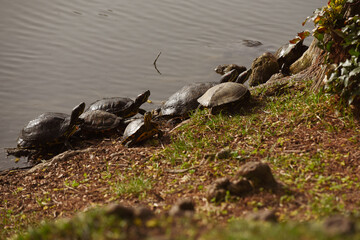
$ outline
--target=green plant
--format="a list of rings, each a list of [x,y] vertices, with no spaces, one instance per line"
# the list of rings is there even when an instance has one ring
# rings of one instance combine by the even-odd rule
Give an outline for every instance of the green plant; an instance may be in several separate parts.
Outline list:
[[[144,177],[140,175],[141,176],[134,176],[133,178],[129,179],[124,179],[114,185],[114,190],[117,195],[129,194],[133,194],[136,196],[138,196],[142,194],[146,194],[146,191],[151,189],[152,187],[152,183],[150,179],[144,179]]]
[[[360,96],[360,57],[359,59],[360,51],[360,42],[359,38],[360,32],[359,28],[360,24],[360,16],[355,16],[347,21],[347,25],[343,27],[341,31],[345,37],[343,45],[345,48],[349,48],[349,53],[351,56],[350,58],[339,64],[326,82],[326,88],[328,92],[337,93],[339,94],[341,98],[345,100],[348,105],[352,104],[354,100]]]
[[[330,0],[327,5],[322,8],[315,11],[313,16],[307,18],[307,19],[304,23],[309,19],[313,21],[315,25],[313,32],[314,37],[320,41],[318,46],[327,52],[326,58],[327,64],[335,63],[334,71],[330,71],[326,79],[326,91],[333,94],[339,95],[345,104],[351,104],[360,97],[360,62],[359,58],[360,52],[360,40],[359,38],[360,32],[359,28],[360,24],[360,19],[358,15],[352,16],[347,19],[344,18],[346,10],[353,4],[358,4],[358,1],[350,0]]]

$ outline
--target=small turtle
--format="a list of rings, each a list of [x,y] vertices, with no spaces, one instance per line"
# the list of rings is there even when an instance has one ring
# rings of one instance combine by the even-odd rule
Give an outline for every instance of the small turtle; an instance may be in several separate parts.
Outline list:
[[[216,73],[221,74],[219,75],[223,75],[235,69],[238,73],[239,74],[244,71],[246,71],[246,67],[237,65],[235,64],[226,64],[224,65],[219,65],[214,69]]]
[[[49,146],[59,144],[68,144],[69,137],[73,135],[76,130],[81,123],[79,117],[83,112],[86,104],[82,102],[77,106],[73,109],[71,115],[66,114],[62,113],[56,113],[52,112],[44,113],[39,116],[35,119],[29,122],[22,130],[18,139],[17,144],[18,148],[33,148],[35,149],[42,146]]]
[[[120,117],[124,118],[128,118],[140,113],[144,114],[146,112],[142,109],[139,109],[141,105],[147,101],[149,96],[150,96],[150,91],[148,90],[143,93],[137,96],[135,100],[136,101],[131,100],[130,98],[122,97],[118,97],[106,98],[99,100],[98,100],[91,104],[87,110],[88,111],[97,110],[101,110],[112,113]]]
[[[236,69],[232,69],[232,70],[228,72],[223,75],[222,76],[220,80],[220,83],[227,82],[235,82],[239,75],[238,71]]]
[[[236,83],[240,83],[242,84],[246,82],[250,76],[252,72],[252,70],[250,67],[249,69],[245,71],[240,74],[239,75],[235,81]]]
[[[281,73],[285,75],[290,75],[290,71],[289,68],[291,65],[293,63],[302,56],[304,52],[308,49],[308,46],[303,45],[303,40],[301,40],[294,44],[288,43],[290,44],[286,44],[278,49],[275,55],[277,57],[277,61],[279,65]]]
[[[227,82],[236,82],[236,79],[237,81],[239,75],[246,71],[246,67],[242,66],[239,66],[235,64],[232,64],[228,65],[219,65],[219,66],[215,68],[215,72],[216,72],[222,75],[221,80],[220,78],[220,83]]]
[[[178,116],[188,116],[189,112],[196,109],[199,105],[197,99],[201,96],[210,88],[218,84],[214,82],[207,82],[205,83],[196,83],[190,84],[185,86],[175,93],[169,97],[167,101],[163,105],[160,110],[160,114],[163,116],[169,116],[173,117]]]
[[[82,114],[81,114],[79,118],[83,120],[83,122],[80,127],[81,128],[81,132],[85,134],[93,134],[105,132],[117,129],[124,123],[123,118],[119,117],[112,113],[107,112],[102,110],[95,110],[91,111],[87,111]]]
[[[259,41],[253,40],[241,40],[243,41],[243,45],[247,46],[248,47],[256,47],[261,45],[263,44]]]
[[[231,82],[226,82],[215,86],[206,91],[197,101],[204,107],[211,109],[211,114],[216,114],[223,110],[231,112],[238,110],[240,106],[246,102],[250,96],[250,92],[243,84]]]
[[[163,133],[158,129],[158,125],[154,122],[152,120],[152,113],[150,112],[146,112],[143,119],[137,119],[129,123],[124,131],[122,144],[126,146],[127,147],[131,147],[152,137],[157,134],[160,135]]]

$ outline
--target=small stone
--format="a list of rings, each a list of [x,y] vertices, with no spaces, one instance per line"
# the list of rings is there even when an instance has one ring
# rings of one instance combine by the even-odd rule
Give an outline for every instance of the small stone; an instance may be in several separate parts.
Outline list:
[[[224,178],[220,178],[214,181],[216,182],[213,183],[217,190],[218,189],[227,189],[228,185],[229,187],[230,181],[227,177],[222,177]]]
[[[330,235],[345,235],[354,234],[355,232],[355,222],[348,218],[344,216],[339,215],[335,215],[328,218],[324,221],[323,226],[326,232]]]
[[[154,215],[153,210],[152,212],[149,208],[143,207],[138,207],[134,209],[134,213],[135,217],[139,218],[143,220],[147,220],[154,217]]]
[[[216,158],[219,159],[227,159],[231,157],[231,150],[228,148],[223,148],[223,149],[219,151],[216,155]]]
[[[209,160],[212,161],[215,159],[216,155],[214,154],[206,154],[204,157],[204,158]]]
[[[135,216],[134,211],[132,208],[126,207],[120,204],[114,203],[109,205],[105,208],[105,214],[109,216],[113,216],[127,220],[132,220],[134,217]]]
[[[228,178],[224,177],[224,178],[217,179],[215,182],[208,187],[207,196],[208,201],[212,201],[219,202],[224,200],[226,196],[226,193],[230,184],[230,180]]]
[[[195,210],[195,206],[192,200],[190,199],[183,199],[179,201],[174,205],[173,205],[169,212],[169,215],[172,216],[190,216],[194,214]]]
[[[244,177],[249,180],[252,184],[254,188],[259,189],[257,188],[273,189],[277,188],[278,184],[274,178],[271,172],[271,170],[268,164],[261,162],[248,162],[241,167],[238,174]]]
[[[273,222],[277,222],[278,220],[276,214],[277,213],[273,210],[264,209],[266,210],[261,210],[257,212],[252,213],[247,216],[248,219],[254,221],[260,221]]]
[[[230,183],[228,187],[228,191],[229,190],[231,195],[239,196],[243,196],[247,194],[253,190],[253,189],[249,181],[244,179],[240,179],[242,180],[237,180]]]

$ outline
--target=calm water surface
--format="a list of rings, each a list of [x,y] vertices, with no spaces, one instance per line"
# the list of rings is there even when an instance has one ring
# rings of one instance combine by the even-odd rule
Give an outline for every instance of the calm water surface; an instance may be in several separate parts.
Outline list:
[[[154,108],[185,84],[195,82],[215,81],[220,78],[213,70],[218,64],[235,63],[249,67],[253,59],[266,51],[274,51],[303,29],[301,22],[317,8],[326,4],[327,0],[254,0],[250,1],[242,0],[188,0],[182,1],[160,0],[96,0],[28,0],[0,0],[0,137],[0,169],[24,166],[24,162],[15,164],[12,157],[6,157],[3,148],[16,146],[16,140],[21,129],[28,122],[44,112],[50,111],[70,113],[71,109],[83,100],[88,104],[99,98],[117,96],[127,96],[132,98],[149,88],[153,105],[148,104],[145,108],[150,109]],[[250,48],[242,44],[244,39],[260,41],[263,45]],[[153,62],[160,51],[163,52],[156,63],[161,75],[154,69]],[[311,30],[312,25],[306,27]]]

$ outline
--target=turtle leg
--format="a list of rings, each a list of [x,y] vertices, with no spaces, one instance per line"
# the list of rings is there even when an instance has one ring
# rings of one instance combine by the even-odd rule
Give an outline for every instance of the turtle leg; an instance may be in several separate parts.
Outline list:
[[[7,148],[6,150],[8,157],[9,155],[20,158],[21,157],[26,157],[31,155],[32,154],[36,153],[36,150],[34,149],[18,148]]]
[[[213,107],[210,109],[210,113],[213,115],[219,114],[221,112],[221,108],[217,107]]]
[[[134,146],[135,144],[136,143],[132,140],[130,140],[124,145],[128,148],[130,148]]]
[[[138,114],[139,112],[142,116],[143,115],[147,112],[143,109],[139,108],[138,110]]]
[[[73,147],[68,140],[67,138],[64,143],[64,147],[68,148],[66,149],[72,149],[70,150],[75,149]]]

